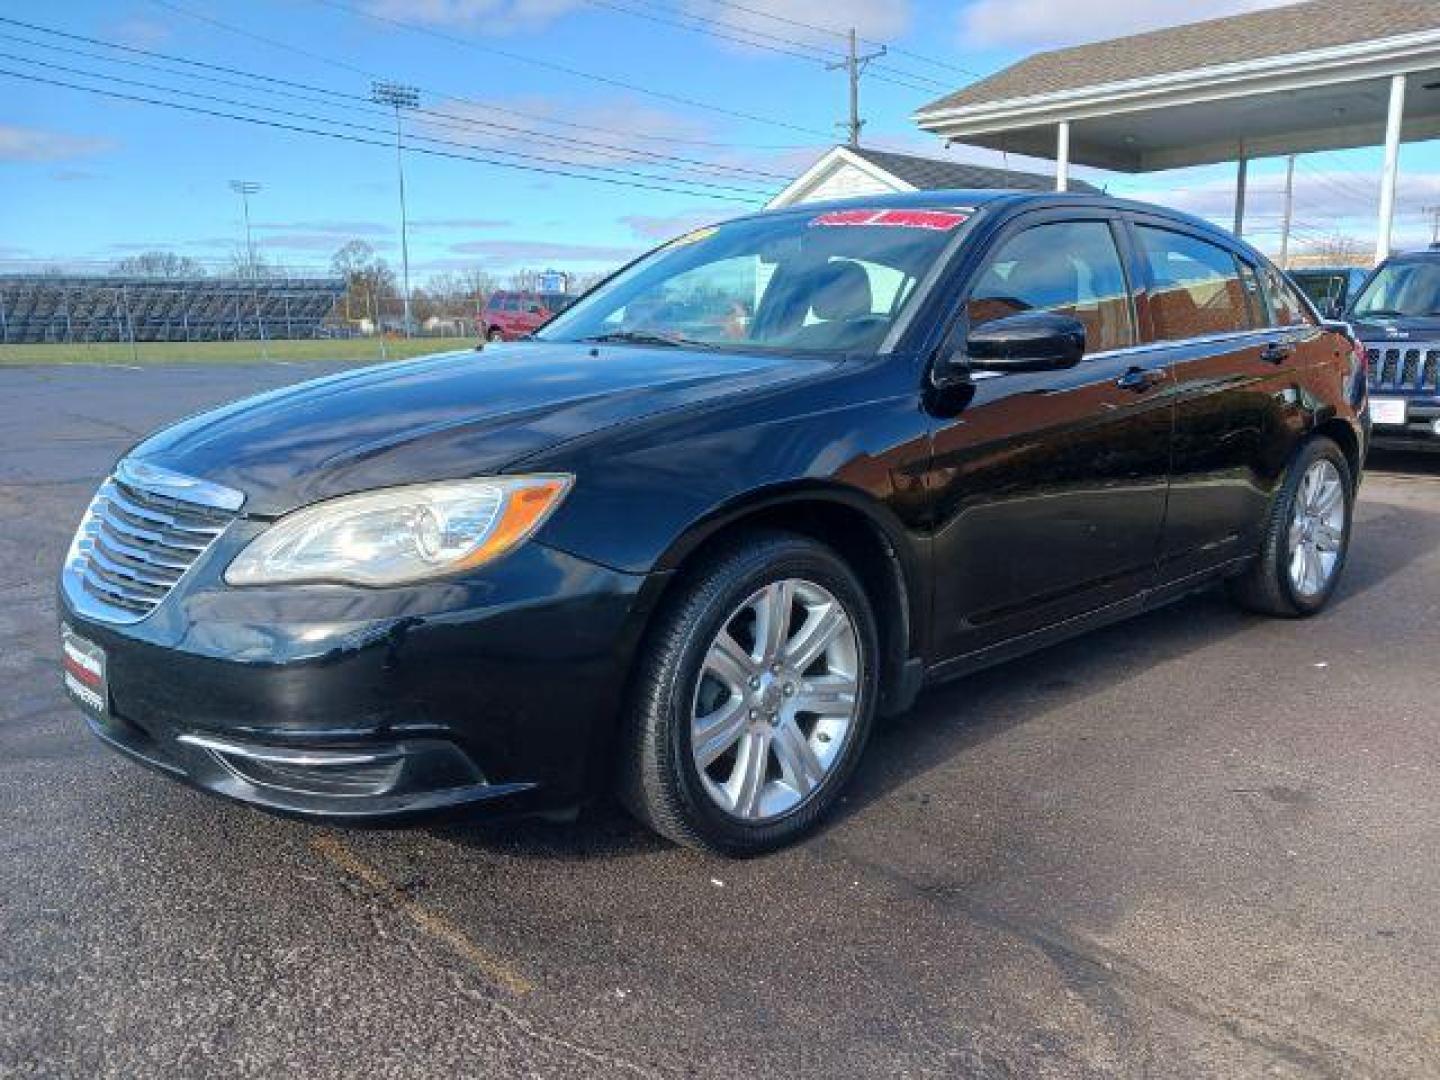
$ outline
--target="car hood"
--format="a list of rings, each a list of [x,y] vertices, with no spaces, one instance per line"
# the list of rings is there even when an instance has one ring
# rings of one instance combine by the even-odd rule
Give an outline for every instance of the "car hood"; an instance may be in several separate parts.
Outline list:
[[[1369,343],[1402,345],[1410,341],[1433,341],[1440,338],[1440,317],[1396,317],[1384,319],[1357,319],[1352,322],[1352,327],[1360,338]]]
[[[131,451],[131,458],[243,491],[247,515],[273,516],[316,501],[361,490],[498,472],[524,457],[584,434],[704,400],[806,375],[829,365],[821,360],[678,349],[526,342],[355,370],[258,395],[189,418],[146,439]]]

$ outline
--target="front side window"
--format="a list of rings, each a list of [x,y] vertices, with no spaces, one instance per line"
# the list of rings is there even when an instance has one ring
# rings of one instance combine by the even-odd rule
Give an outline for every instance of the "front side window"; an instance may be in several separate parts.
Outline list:
[[[1440,316],[1440,259],[1417,259],[1388,262],[1376,272],[1355,302],[1350,315],[1356,319],[1379,318],[1406,318]]]
[[[1173,340],[1247,330],[1256,325],[1235,258],[1227,249],[1187,234],[1141,225],[1137,229],[1141,252],[1148,265],[1152,283],[1149,308],[1156,340]]]
[[[879,209],[820,211],[765,215],[695,231],[651,253],[572,305],[536,335],[542,340],[628,342],[721,348],[831,352],[876,352],[917,293],[917,284],[945,253],[972,213],[963,208]]]
[[[1048,312],[1076,318],[1086,326],[1086,352],[1100,352],[1134,344],[1130,299],[1120,257],[1109,225],[1101,221],[1041,223],[1003,241],[980,276],[966,305],[970,327],[1028,311]]]

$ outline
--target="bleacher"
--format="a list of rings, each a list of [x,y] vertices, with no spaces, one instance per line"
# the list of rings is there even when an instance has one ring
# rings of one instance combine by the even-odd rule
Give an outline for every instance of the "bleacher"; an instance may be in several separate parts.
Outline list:
[[[340,336],[350,332],[340,303],[346,286],[340,278],[280,278],[276,279],[210,278],[183,280],[105,276],[29,275],[0,275],[0,343],[61,343],[65,342],[267,340]]]

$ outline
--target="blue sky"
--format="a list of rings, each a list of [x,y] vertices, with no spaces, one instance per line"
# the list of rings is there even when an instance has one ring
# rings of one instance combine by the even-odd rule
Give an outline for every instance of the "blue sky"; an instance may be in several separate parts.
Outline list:
[[[1081,29],[1072,0],[747,0],[255,0],[243,3],[218,0],[0,0],[0,15],[68,33],[316,87],[319,94],[210,70],[205,81],[178,77],[176,64],[0,23],[0,68],[305,126],[318,122],[117,84],[121,77],[348,123],[347,134],[385,143],[387,119],[343,94],[366,96],[372,74],[417,85],[432,116],[408,121],[433,150],[470,156],[532,154],[506,160],[620,178],[620,170],[650,172],[648,183],[684,191],[642,190],[434,156],[407,155],[413,277],[472,266],[499,274],[523,267],[599,270],[684,228],[753,208],[823,151],[845,106],[843,76],[789,53],[840,47],[840,40],[797,25],[849,27],[898,48],[863,85],[867,143],[939,155],[947,153],[908,121],[911,110],[973,78],[957,69],[987,74],[1036,49],[1262,6],[1267,0],[1091,0]],[[283,131],[0,77],[0,260],[100,265],[142,249],[165,248],[205,260],[224,261],[243,237],[239,202],[227,182],[240,177],[264,185],[251,204],[257,243],[270,261],[323,268],[341,243],[359,237],[399,261],[394,150]],[[1379,149],[1303,157],[1298,176],[1298,245],[1336,230],[1370,240]],[[1119,192],[1154,197],[1228,221],[1231,168],[1134,177],[1080,171]],[[1428,239],[1421,208],[1440,202],[1440,154],[1434,144],[1405,147],[1398,228],[1402,243]],[[1274,241],[1281,163],[1270,161],[1252,166],[1252,238],[1267,247]],[[996,163],[999,155],[962,150],[949,155]],[[718,165],[725,173],[702,173],[675,158]],[[719,33],[773,47],[742,46]]]

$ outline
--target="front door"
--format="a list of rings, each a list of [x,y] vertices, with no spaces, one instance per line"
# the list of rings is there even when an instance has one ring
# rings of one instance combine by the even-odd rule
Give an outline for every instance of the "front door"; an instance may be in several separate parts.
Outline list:
[[[931,482],[935,508],[934,660],[952,659],[1105,608],[1134,604],[1152,582],[1165,509],[1174,410],[1165,358],[1138,345],[1134,299],[1121,253],[1124,233],[1103,211],[1054,211],[1022,216],[995,239],[991,252],[965,291],[956,337],[987,321],[1033,309],[1074,316],[1087,327],[1086,356],[1072,369],[1038,373],[974,374],[973,396],[957,415],[936,421]]]

